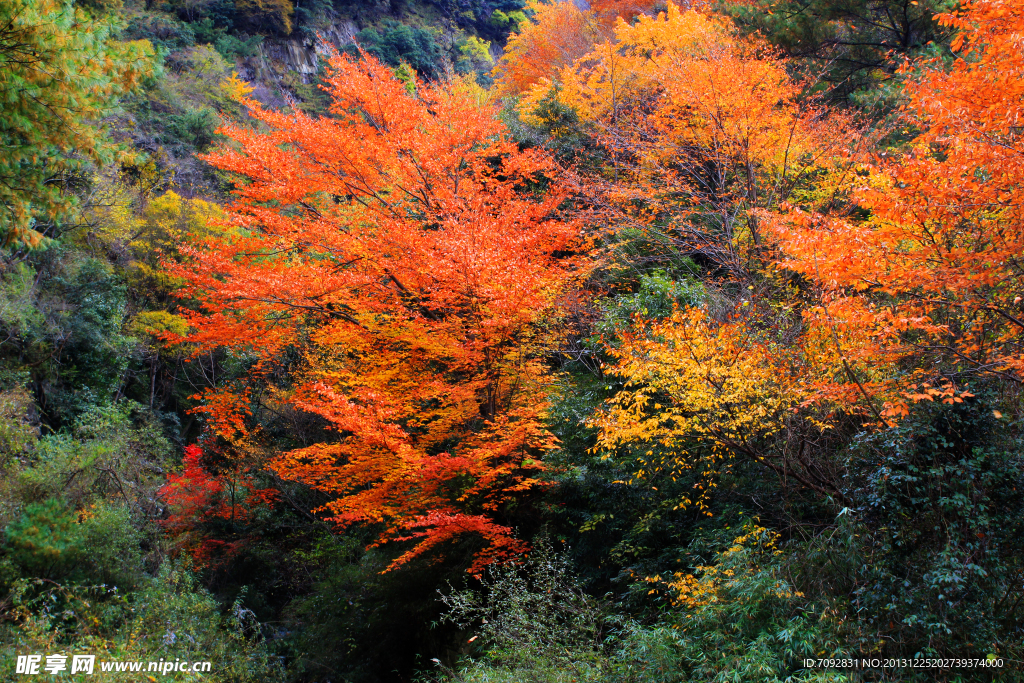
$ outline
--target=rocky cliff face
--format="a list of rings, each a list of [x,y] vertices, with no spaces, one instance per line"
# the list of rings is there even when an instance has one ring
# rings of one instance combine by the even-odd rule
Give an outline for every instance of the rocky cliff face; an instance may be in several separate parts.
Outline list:
[[[308,36],[267,39],[261,44],[259,54],[247,61],[247,66],[253,70],[253,76],[262,80],[282,70],[295,72],[300,75],[302,82],[309,83],[315,81],[320,62],[332,49],[340,50],[353,41],[360,28],[353,20],[339,19],[326,25],[317,32],[317,37]]]

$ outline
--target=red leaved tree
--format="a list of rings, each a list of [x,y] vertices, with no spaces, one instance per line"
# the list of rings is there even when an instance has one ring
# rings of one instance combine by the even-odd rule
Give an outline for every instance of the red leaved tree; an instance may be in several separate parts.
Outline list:
[[[327,81],[334,100],[329,119],[266,111],[255,101],[243,99],[261,130],[228,124],[220,130],[231,142],[206,160],[240,179],[230,216],[235,229],[229,238],[213,237],[191,250],[188,264],[167,266],[187,283],[180,294],[199,303],[188,339],[200,352],[221,347],[256,361],[254,371],[286,351],[302,357],[301,369],[288,386],[277,386],[277,398],[323,419],[333,437],[280,455],[270,465],[277,474],[331,495],[322,512],[339,525],[374,524],[381,530],[379,541],[416,539],[415,546],[395,561],[394,567],[450,539],[473,533],[487,542],[472,570],[524,549],[500,519],[504,505],[538,485],[541,457],[555,440],[544,428],[545,374],[541,362],[543,322],[553,300],[572,276],[577,226],[559,216],[567,195],[551,157],[539,150],[519,150],[490,108],[482,108],[459,85],[417,85],[414,95],[375,59],[334,55]]]
[[[195,444],[184,448],[183,473],[169,475],[166,484],[158,490],[158,495],[169,506],[170,514],[162,525],[176,541],[179,547],[190,555],[201,566],[215,565],[228,559],[239,551],[245,543],[245,529],[253,520],[258,510],[273,505],[278,496],[277,490],[257,488],[251,476],[238,471],[231,471],[215,475],[204,466],[202,449]]]

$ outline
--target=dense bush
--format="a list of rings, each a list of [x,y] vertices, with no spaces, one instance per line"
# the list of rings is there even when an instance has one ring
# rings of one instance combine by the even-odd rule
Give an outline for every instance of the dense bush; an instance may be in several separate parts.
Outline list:
[[[161,48],[164,52],[168,52],[189,47],[196,43],[196,35],[192,27],[188,24],[163,15],[151,14],[142,14],[132,18],[123,30],[123,38],[130,40],[148,40],[156,47]]]
[[[1020,651],[1024,592],[1014,578],[1024,573],[1024,506],[1018,493],[1024,486],[1024,466],[1020,441],[1007,432],[1005,425],[982,400],[952,405],[925,403],[906,421],[893,429],[855,436],[850,449],[849,492],[857,507],[848,514],[854,519],[852,556],[845,560],[848,577],[842,589],[859,612],[860,648],[876,647],[880,652],[922,652],[930,656],[949,656],[973,647],[1016,657]]]
[[[213,18],[206,17],[191,25],[194,31],[196,42],[211,44],[226,59],[233,59],[251,57],[258,53],[259,47],[265,37],[261,35],[246,36],[226,27],[217,26]]]
[[[220,126],[220,121],[215,112],[209,109],[187,111],[181,114],[170,116],[167,123],[167,132],[171,139],[189,145],[199,151],[204,151],[211,145],[215,138],[215,130]]]
[[[288,36],[292,31],[292,20],[294,13],[294,7],[291,0],[235,0],[236,21],[241,25],[259,31],[277,33]]]
[[[28,579],[20,580],[12,589],[10,613],[15,623],[0,626],[0,652],[4,652],[3,675],[14,676],[15,652],[57,652],[93,654],[101,661],[210,661],[212,670],[203,679],[227,683],[283,681],[284,675],[280,660],[270,654],[250,611],[238,599],[224,615],[219,603],[200,586],[192,573],[167,562],[156,576],[150,577],[132,593],[126,594],[111,586],[62,584]],[[138,673],[104,674],[104,681],[137,681]],[[170,673],[170,680],[190,680],[190,673]]]
[[[474,29],[482,35],[495,39],[503,39],[509,32],[517,28],[518,23],[527,20],[524,11],[526,4],[523,0],[430,0],[463,27]]]
[[[356,37],[357,44],[369,54],[392,66],[397,67],[405,63],[412,67],[421,78],[434,79],[441,76],[443,67],[443,53],[431,32],[420,27],[410,26],[389,19],[380,29],[369,28],[359,32]]]
[[[0,364],[8,374],[28,369],[28,385],[45,420],[52,426],[68,422],[95,401],[103,402],[113,399],[125,381],[125,373],[132,364],[135,340],[120,331],[127,314],[128,296],[123,279],[108,263],[63,245],[54,244],[46,250],[35,252],[27,263],[15,264],[5,275],[0,298],[0,325],[6,330],[6,337],[0,344]]]
[[[603,653],[607,617],[600,602],[588,595],[573,575],[570,562],[564,554],[555,553],[547,540],[541,539],[524,568],[511,564],[490,569],[482,582],[481,591],[467,590],[442,595],[442,601],[450,608],[445,618],[482,640],[477,647],[484,648],[488,659],[503,668],[528,670],[536,666],[549,667],[570,676],[574,669],[590,669]]]
[[[609,612],[610,603],[602,604],[582,591],[566,557],[543,546],[521,567],[508,567],[492,571],[479,593],[470,591],[452,593],[443,597],[450,609],[444,619],[453,620],[479,637],[484,658],[440,673],[440,680],[465,682],[534,681],[538,683],[593,682],[666,683],[680,681],[727,681],[842,680],[825,671],[823,675],[802,667],[804,657],[842,655],[841,621],[828,613],[826,605],[816,605],[786,581],[775,534],[751,523],[729,549],[718,553],[713,563],[692,575],[677,572],[673,578],[647,577],[637,587],[638,592],[663,594],[665,609],[654,619],[642,621]]]

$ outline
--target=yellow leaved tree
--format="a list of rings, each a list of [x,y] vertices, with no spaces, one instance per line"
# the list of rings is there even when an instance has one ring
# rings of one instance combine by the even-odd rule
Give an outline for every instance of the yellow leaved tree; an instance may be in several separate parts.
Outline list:
[[[667,10],[655,17],[641,14],[633,25],[619,20],[613,37],[558,72],[556,79],[536,82],[519,102],[520,111],[526,121],[540,124],[541,103],[553,99],[591,126],[611,159],[599,177],[589,176],[582,180],[612,214],[611,223],[639,228],[667,243],[682,255],[699,256],[735,274],[743,272],[766,246],[757,211],[788,201],[813,202],[830,199],[845,182],[850,166],[850,121],[832,111],[826,120],[820,108],[799,98],[803,86],[789,78],[785,63],[760,42],[741,38],[727,18],[682,8],[669,1]]]
[[[651,324],[640,319],[605,348],[615,361],[607,370],[624,381],[624,387],[593,421],[599,428],[597,450],[609,457],[636,457],[636,477],[687,474],[695,489],[678,504],[702,508],[716,483],[738,461],[755,461],[822,494],[842,498],[833,468],[817,458],[836,418],[866,410],[856,402],[867,381],[864,358],[851,355],[849,349],[869,347],[873,340],[854,325],[838,331],[829,319],[806,321],[801,316],[807,294],[777,266],[773,233],[766,229],[766,215],[786,204],[846,206],[860,150],[852,147],[851,121],[832,113],[826,122],[819,107],[801,98],[802,85],[788,76],[785,63],[760,42],[741,39],[727,19],[670,5],[665,13],[618,25],[614,39],[562,71],[556,88],[534,87],[521,105],[526,115],[551,96],[592,124],[613,162],[585,181],[597,187],[613,240],[627,228],[676,256],[690,257],[705,270],[709,300]],[[854,372],[861,384],[839,380]]]

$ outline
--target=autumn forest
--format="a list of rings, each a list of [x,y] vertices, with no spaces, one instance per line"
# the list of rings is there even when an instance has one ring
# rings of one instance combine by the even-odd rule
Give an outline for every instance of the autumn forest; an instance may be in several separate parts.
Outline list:
[[[1024,4],[1010,0],[342,0],[0,0],[0,676],[5,680],[193,681],[310,683],[1024,681]],[[211,662],[209,672],[70,671],[73,654],[109,661]]]

